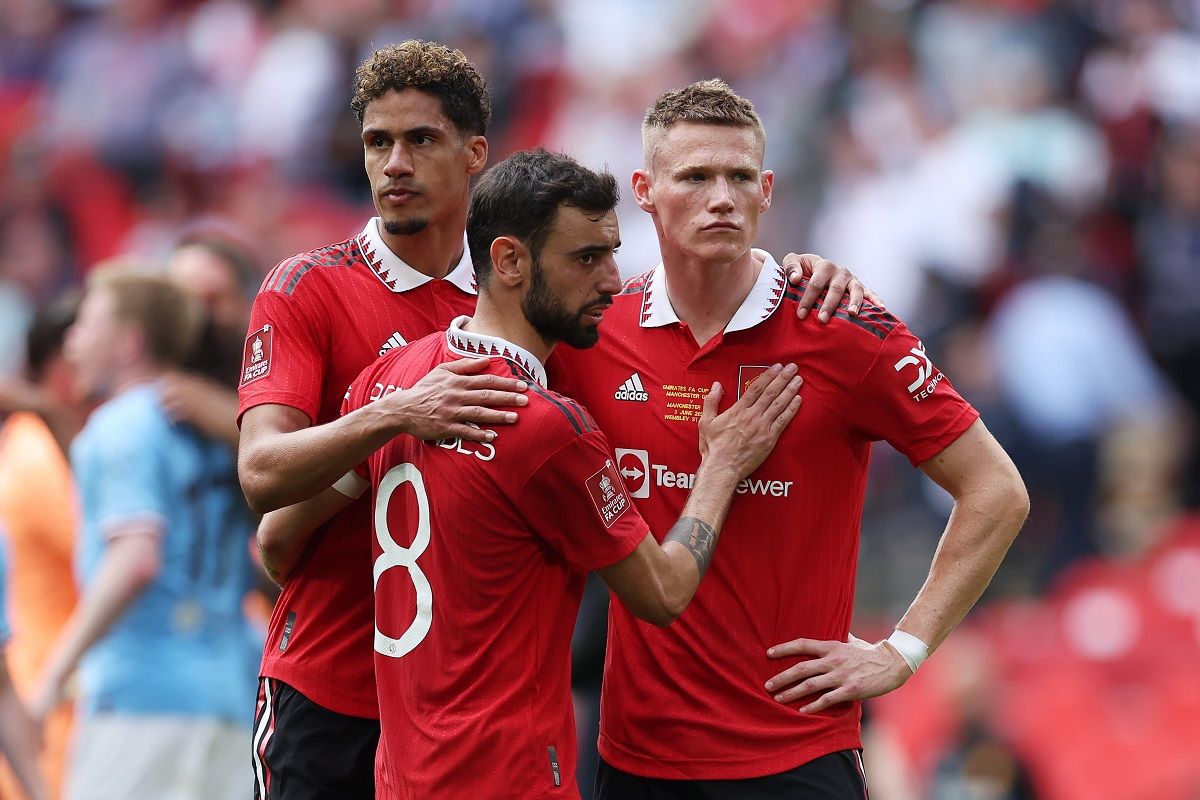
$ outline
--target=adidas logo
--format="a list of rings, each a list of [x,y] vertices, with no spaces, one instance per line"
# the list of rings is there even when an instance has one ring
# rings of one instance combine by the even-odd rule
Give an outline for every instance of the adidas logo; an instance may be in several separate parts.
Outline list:
[[[648,394],[644,389],[640,375],[635,372],[618,389],[614,394],[614,399],[621,400],[647,402],[649,398]]]
[[[398,331],[395,331],[383,345],[378,352],[378,355],[382,356],[388,351],[393,348],[407,345],[408,343]]]

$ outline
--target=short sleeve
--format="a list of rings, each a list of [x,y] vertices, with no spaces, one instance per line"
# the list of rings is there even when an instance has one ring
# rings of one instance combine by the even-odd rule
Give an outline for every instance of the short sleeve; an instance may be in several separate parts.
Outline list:
[[[94,506],[88,510],[105,539],[126,523],[148,521],[164,524],[170,515],[170,499],[166,479],[168,472],[165,455],[170,443],[165,440],[167,422],[162,418],[142,419],[137,425],[107,424],[95,432],[89,472],[90,493]]]
[[[853,399],[847,411],[847,421],[850,428],[869,440],[885,440],[908,458],[913,465],[918,465],[936,455],[952,443],[978,419],[978,412],[958,394],[944,374],[933,363],[922,344],[903,323],[898,323],[887,335],[863,378],[853,392]]]
[[[239,418],[251,407],[269,403],[285,405],[302,411],[313,421],[319,414],[330,333],[327,316],[313,300],[312,294],[298,290],[290,294],[265,288],[255,299],[243,351],[239,385]]]
[[[632,553],[649,532],[649,528],[633,504],[617,470],[611,449],[602,433],[593,431],[573,438],[540,463],[519,490],[517,501],[533,531],[570,562],[585,570],[593,570],[616,563]]]

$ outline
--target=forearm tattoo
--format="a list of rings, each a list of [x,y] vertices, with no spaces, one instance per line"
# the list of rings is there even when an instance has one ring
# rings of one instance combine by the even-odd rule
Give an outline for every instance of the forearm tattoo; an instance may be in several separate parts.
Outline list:
[[[687,549],[696,561],[701,577],[705,574],[712,557],[717,539],[717,533],[714,527],[701,520],[690,517],[684,517],[679,519],[666,536],[664,541],[674,541],[679,543]]]

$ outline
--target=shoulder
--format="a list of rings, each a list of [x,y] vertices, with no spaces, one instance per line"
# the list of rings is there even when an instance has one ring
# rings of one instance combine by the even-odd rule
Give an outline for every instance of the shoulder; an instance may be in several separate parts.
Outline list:
[[[98,407],[91,415],[72,448],[72,455],[81,454],[102,464],[120,461],[134,455],[151,456],[160,449],[160,444],[170,435],[171,423],[161,405],[157,388],[151,384],[126,391]]]
[[[853,339],[857,337],[871,337],[878,343],[886,339],[893,330],[902,325],[901,321],[884,308],[863,300],[858,315],[853,316],[847,311],[849,300],[848,296],[843,296],[827,326],[821,326],[816,320],[815,311],[800,323],[826,328],[831,332]],[[777,313],[784,313],[788,318],[795,319],[796,307],[808,285],[806,277],[798,286],[788,286],[784,291]]]
[[[529,404],[524,411],[539,441],[549,448],[556,449],[584,436],[599,430],[596,423],[586,409],[570,397],[543,387],[535,383],[529,383]]]
[[[291,296],[299,292],[313,291],[315,287],[314,277],[335,275],[337,270],[348,269],[363,261],[356,237],[293,256],[281,262],[269,272],[259,289],[259,294],[273,293]]]
[[[653,274],[654,270],[649,270],[645,272],[627,279],[624,283],[620,295],[639,295],[644,294]]]

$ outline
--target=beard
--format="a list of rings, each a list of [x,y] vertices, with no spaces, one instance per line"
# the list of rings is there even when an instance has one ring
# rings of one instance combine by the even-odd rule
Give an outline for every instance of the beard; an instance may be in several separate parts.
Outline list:
[[[538,260],[534,259],[530,290],[522,300],[521,307],[527,320],[543,338],[562,342],[573,348],[586,349],[595,345],[599,338],[599,327],[582,321],[583,311],[570,312],[553,293],[546,282]],[[598,302],[609,302],[612,298],[602,296]]]
[[[388,234],[396,236],[408,236],[420,233],[426,229],[429,224],[429,220],[424,218],[415,218],[400,221],[388,220],[383,222],[383,228]]]

